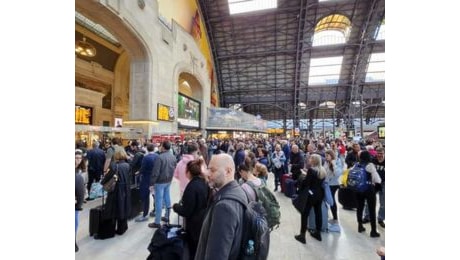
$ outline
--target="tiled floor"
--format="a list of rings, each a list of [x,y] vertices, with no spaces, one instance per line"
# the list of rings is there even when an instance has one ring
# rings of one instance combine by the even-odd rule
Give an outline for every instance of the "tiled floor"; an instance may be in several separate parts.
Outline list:
[[[298,234],[300,227],[300,215],[293,207],[289,198],[279,192],[275,192],[281,207],[282,217],[280,227],[271,233],[271,244],[269,258],[271,260],[298,259],[315,259],[360,260],[379,259],[375,252],[377,247],[384,246],[385,240],[385,229],[378,227],[381,238],[373,238],[369,237],[370,225],[366,224],[366,232],[357,233],[356,211],[339,210],[339,218],[342,229],[342,233],[322,233],[322,243],[307,235],[307,245],[301,244],[294,239],[294,235]],[[100,199],[84,204],[84,209],[80,215],[80,222],[77,239],[80,250],[75,256],[76,260],[91,259],[146,259],[149,253],[147,247],[155,229],[147,228],[148,223],[153,222],[153,217],[147,222],[136,223],[132,220],[128,222],[128,230],[124,235],[104,240],[96,240],[89,236],[89,209],[101,203]],[[171,190],[172,202],[179,201],[179,192],[178,183],[174,179]],[[269,180],[269,186],[273,187],[272,174]]]

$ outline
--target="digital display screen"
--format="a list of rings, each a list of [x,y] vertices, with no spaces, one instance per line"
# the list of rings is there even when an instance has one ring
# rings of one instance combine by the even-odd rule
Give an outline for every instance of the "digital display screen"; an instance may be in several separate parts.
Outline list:
[[[92,122],[92,108],[83,106],[75,105],[75,124],[85,124],[90,125]]]
[[[157,106],[157,120],[166,121],[174,121],[175,117],[175,112],[174,108],[169,106],[158,103]]]
[[[385,139],[385,126],[379,126],[377,127],[378,131],[378,138],[381,139]]]
[[[178,123],[178,127],[187,128],[200,128],[200,119],[201,103],[189,97],[179,94],[178,97],[178,117],[177,119]]]

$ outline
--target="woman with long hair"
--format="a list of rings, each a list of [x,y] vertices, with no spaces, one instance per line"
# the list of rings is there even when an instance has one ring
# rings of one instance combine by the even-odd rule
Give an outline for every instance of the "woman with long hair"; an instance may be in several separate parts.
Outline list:
[[[311,209],[314,208],[315,218],[316,230],[310,233],[313,237],[320,241],[322,240],[321,236],[322,216],[321,205],[323,201],[324,197],[324,191],[322,187],[322,184],[325,179],[326,175],[326,171],[322,165],[321,160],[321,156],[317,154],[312,154],[309,158],[309,162],[311,166],[308,170],[307,175],[302,181],[299,187],[299,190],[308,189],[308,197],[304,211],[301,214],[301,225],[300,234],[295,236],[295,239],[302,243],[306,243],[305,235],[307,230],[307,226],[309,214]]]
[[[121,235],[125,233],[128,228],[127,220],[131,210],[131,199],[130,180],[129,176],[130,170],[130,166],[127,161],[128,155],[122,146],[116,146],[114,150],[114,162],[110,166],[110,171],[105,175],[101,184],[103,184],[115,174],[117,175],[117,179],[114,191],[108,192],[105,206],[104,215],[106,219],[114,219],[116,227],[115,234]]]
[[[333,150],[327,150],[325,154],[326,159],[324,163],[324,167],[326,171],[327,174],[326,179],[330,188],[333,201],[334,202],[332,206],[330,206],[331,212],[333,216],[333,218],[330,222],[333,224],[337,224],[338,222],[337,207],[337,203],[335,199],[335,195],[336,191],[340,188],[339,177],[341,176],[341,172],[342,168],[337,166],[336,156],[336,152]]]

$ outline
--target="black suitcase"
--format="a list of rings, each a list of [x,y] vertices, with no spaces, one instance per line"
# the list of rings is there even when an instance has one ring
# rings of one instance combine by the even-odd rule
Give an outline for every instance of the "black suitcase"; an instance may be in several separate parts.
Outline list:
[[[104,197],[102,197],[102,205],[90,209],[89,220],[89,235],[94,237],[96,239],[103,239],[110,238],[115,236],[115,224],[116,224],[114,219],[104,219],[103,215],[104,207]]]
[[[285,196],[290,197],[288,198],[293,198],[294,194],[296,194],[297,185],[297,181],[296,181],[291,178],[287,178],[285,181]]]
[[[350,210],[356,209],[357,207],[356,195],[355,192],[347,188],[342,188],[341,186],[338,191],[338,199],[340,204],[342,205],[343,209]]]
[[[130,220],[134,218],[139,215],[140,212],[143,211],[142,207],[142,203],[140,194],[140,190],[138,186],[137,188],[137,185],[133,185],[132,187],[131,185],[131,212],[128,218]]]

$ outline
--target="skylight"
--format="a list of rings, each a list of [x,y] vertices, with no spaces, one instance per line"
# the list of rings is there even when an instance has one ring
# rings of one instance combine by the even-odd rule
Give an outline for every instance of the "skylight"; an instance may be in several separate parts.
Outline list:
[[[81,24],[81,25],[97,34],[103,38],[116,45],[120,45],[117,39],[103,27],[99,24],[96,23],[79,13],[79,12],[75,11],[75,18],[77,23]]]
[[[339,31],[332,30],[328,30],[326,31],[322,31],[314,34],[313,42],[313,46],[331,45],[336,44],[344,44],[345,42],[345,38],[343,33]]]
[[[316,24],[314,37],[313,38],[313,46],[329,45],[336,44],[341,44],[345,43],[350,31],[351,25],[351,21],[346,16],[339,14],[332,14],[323,18]]]
[[[366,76],[365,82],[370,82],[385,81],[385,53],[373,53],[370,58],[370,59]]]
[[[309,80],[309,85],[335,84],[337,84],[340,76],[340,72],[343,58],[343,56],[320,58],[311,59],[310,65]]]
[[[235,14],[244,13],[263,10],[275,8],[277,8],[277,0],[228,0],[229,6],[230,14]]]

